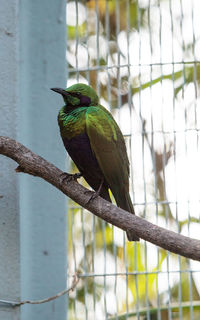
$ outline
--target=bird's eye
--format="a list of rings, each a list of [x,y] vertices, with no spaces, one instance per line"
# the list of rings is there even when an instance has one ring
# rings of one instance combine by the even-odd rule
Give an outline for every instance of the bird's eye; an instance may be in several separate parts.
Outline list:
[[[74,92],[70,94],[73,96],[79,98],[81,97],[81,93],[77,92]]]

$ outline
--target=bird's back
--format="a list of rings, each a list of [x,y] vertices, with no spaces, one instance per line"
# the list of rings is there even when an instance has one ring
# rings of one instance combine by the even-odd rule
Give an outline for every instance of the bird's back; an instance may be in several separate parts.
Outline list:
[[[77,108],[69,112],[65,112],[65,107],[61,108],[58,117],[58,122],[60,127],[60,131],[65,147],[80,171],[88,171],[90,168],[90,172],[95,175],[103,175],[113,194],[117,203],[121,208],[123,202],[120,195],[129,192],[129,163],[124,138],[117,124],[109,111],[107,111],[101,104],[96,106]]]

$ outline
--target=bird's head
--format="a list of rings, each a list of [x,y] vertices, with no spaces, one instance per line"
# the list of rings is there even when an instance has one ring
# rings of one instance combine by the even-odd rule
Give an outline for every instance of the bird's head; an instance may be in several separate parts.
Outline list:
[[[94,89],[86,84],[79,83],[71,86],[65,89],[57,88],[52,88],[51,90],[61,94],[67,106],[69,106],[75,108],[82,106],[93,106],[98,104],[99,99]]]

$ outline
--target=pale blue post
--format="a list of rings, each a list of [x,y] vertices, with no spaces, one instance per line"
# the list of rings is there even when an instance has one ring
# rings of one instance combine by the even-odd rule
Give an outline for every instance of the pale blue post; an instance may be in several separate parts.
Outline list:
[[[57,113],[63,101],[49,89],[53,87],[65,87],[66,81],[66,21],[65,17],[66,11],[66,0],[26,0],[20,2],[19,12],[20,30],[19,36],[20,40],[20,86],[19,91],[20,95],[18,137],[21,142],[43,157],[52,162],[60,168],[65,169],[64,163],[66,156],[59,134],[57,122]],[[64,289],[66,285],[67,264],[66,266],[67,243],[66,208],[65,204],[66,198],[63,194],[39,178],[28,176],[21,174],[20,182],[21,246],[21,267],[22,299],[41,299],[55,294]],[[51,319],[66,320],[66,314],[67,296],[63,296],[55,301],[39,305],[27,305],[22,308],[22,320],[40,320]]]
[[[65,61],[66,47],[66,39],[65,0],[42,0],[8,1],[0,0],[0,101],[0,135],[6,135],[15,138],[37,153],[64,170],[66,154],[60,138],[57,122],[57,113],[63,101],[49,89],[52,87],[65,87],[66,81],[66,65]],[[14,169],[18,165],[8,158],[0,156],[0,316],[1,320],[20,319],[25,320],[66,319],[67,295],[52,302],[39,305],[29,305],[13,308],[8,304],[2,304],[1,300],[16,301],[27,299],[33,300],[45,298],[54,295],[66,287],[67,264],[66,259],[67,254],[66,197],[41,179],[23,174],[16,174]]]
[[[19,209],[17,180],[15,171],[16,165],[13,161],[0,155],[0,300],[20,300],[20,263],[19,254],[20,250],[19,233]],[[17,45],[18,41],[17,35],[18,25],[18,13],[16,1],[8,1],[0,0],[0,88],[0,135],[9,136],[16,139],[17,131],[17,108],[18,94],[17,90],[18,66],[18,49]],[[19,319],[20,313],[19,307],[14,309],[9,304],[0,302],[0,319],[4,320]]]

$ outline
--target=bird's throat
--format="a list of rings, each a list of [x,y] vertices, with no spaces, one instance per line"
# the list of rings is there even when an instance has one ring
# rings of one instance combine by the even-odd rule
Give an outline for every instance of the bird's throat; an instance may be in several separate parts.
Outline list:
[[[76,108],[74,106],[70,104],[66,104],[63,109],[63,110],[65,114],[68,114]]]

